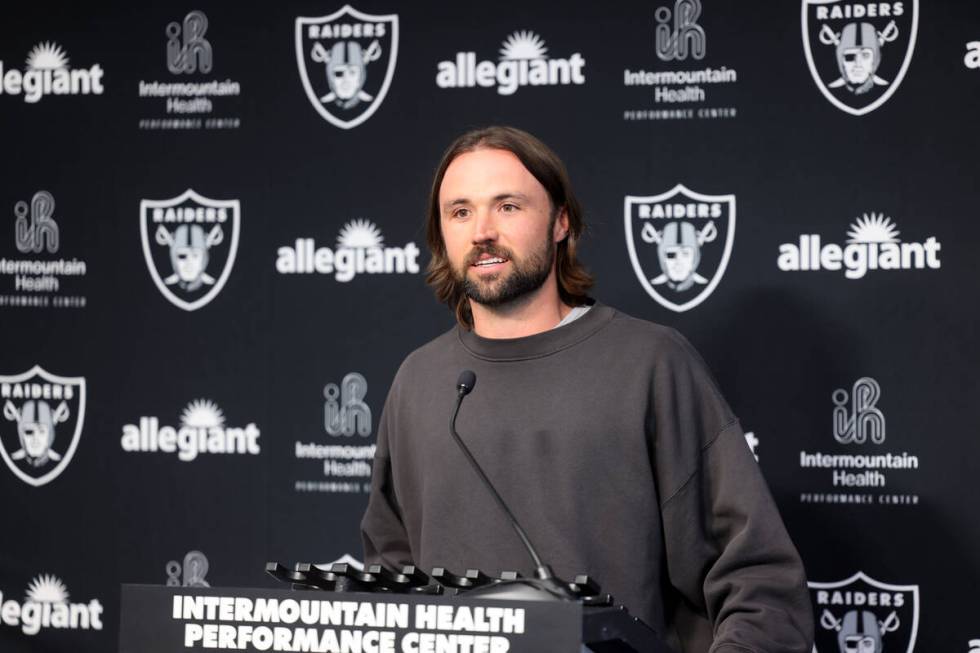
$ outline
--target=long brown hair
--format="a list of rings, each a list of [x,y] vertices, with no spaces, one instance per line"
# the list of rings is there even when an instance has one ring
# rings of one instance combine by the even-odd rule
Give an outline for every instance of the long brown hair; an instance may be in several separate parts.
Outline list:
[[[468,329],[472,329],[472,314],[462,285],[457,279],[447,255],[441,231],[441,217],[439,203],[439,192],[446,170],[455,158],[462,154],[481,149],[500,149],[513,153],[545,189],[549,195],[555,216],[563,209],[567,212],[569,227],[568,235],[556,246],[556,278],[560,298],[565,305],[576,306],[586,303],[593,279],[576,257],[577,244],[585,228],[581,207],[573,193],[567,171],[558,156],[540,140],[525,131],[505,126],[491,126],[470,131],[457,138],[446,150],[435,174],[430,193],[427,223],[427,240],[431,255],[425,280],[433,289],[438,300],[454,310],[459,324]]]

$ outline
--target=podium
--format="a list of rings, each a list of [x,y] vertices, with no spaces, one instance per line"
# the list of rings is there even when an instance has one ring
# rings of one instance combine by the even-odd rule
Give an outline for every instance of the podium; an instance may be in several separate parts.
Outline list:
[[[327,592],[303,590],[170,587],[143,585],[122,585],[119,653],[174,653],[198,650],[348,653],[580,653],[584,650],[600,653],[624,652],[671,653],[658,636],[621,606],[589,606],[580,601],[529,601],[444,595],[379,592]]]

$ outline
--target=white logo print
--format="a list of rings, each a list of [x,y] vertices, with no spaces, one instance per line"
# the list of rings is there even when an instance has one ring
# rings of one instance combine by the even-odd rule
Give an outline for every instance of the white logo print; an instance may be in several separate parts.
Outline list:
[[[899,652],[912,653],[916,643],[919,620],[919,585],[896,585],[880,582],[859,571],[845,580],[830,583],[808,582],[818,625],[815,634],[814,653],[880,653],[885,650]]]
[[[41,574],[34,578],[28,586],[24,603],[19,603],[13,600],[4,601],[0,591],[0,622],[8,626],[19,627],[24,634],[33,636],[39,633],[42,628],[67,629],[101,630],[103,626],[101,619],[103,607],[98,599],[93,599],[86,603],[70,603],[68,589],[61,580],[51,574]]]
[[[634,269],[641,284],[651,297],[665,307],[678,312],[686,311],[702,303],[718,285],[727,266],[734,240],[735,220],[735,195],[712,196],[694,192],[679,184],[671,190],[656,196],[626,196],[624,214],[627,246]]]
[[[356,433],[364,438],[372,433],[372,422],[370,408],[363,400],[367,392],[367,382],[363,375],[356,373],[349,373],[343,379],[340,387],[333,383],[327,384],[324,388],[324,396],[326,400],[324,406],[324,428],[327,433],[334,436],[339,435],[351,436]]]
[[[11,376],[0,376],[0,399],[3,403],[3,415],[5,419],[0,427],[0,455],[14,474],[23,481],[36,487],[46,484],[58,476],[69,464],[78,445],[84,423],[86,399],[86,383],[84,377],[61,377],[49,373],[38,365],[25,373]]]
[[[391,83],[397,61],[399,20],[397,15],[369,15],[346,5],[332,14],[318,18],[298,17],[295,23],[295,42],[297,61],[302,84],[308,98],[318,113],[331,124],[344,129],[356,127],[372,116],[383,101]]]
[[[656,10],[655,17],[657,23],[656,32],[656,54],[662,61],[685,60],[689,55],[698,61],[705,57],[706,41],[704,29],[696,22],[700,16],[702,9],[700,0],[675,0],[673,11],[666,7],[661,7]]]
[[[368,390],[368,382],[361,373],[351,372],[343,376],[340,384],[328,383],[323,388],[323,405],[322,420],[324,432],[328,437],[327,443],[295,441],[295,459],[300,460],[311,460],[317,463],[317,479],[295,480],[294,487],[297,492],[360,493],[370,491],[371,462],[376,452],[376,445],[365,439],[372,435],[372,410],[365,400]]]
[[[417,260],[421,250],[412,241],[401,247],[385,246],[380,229],[367,219],[356,219],[347,222],[338,233],[336,249],[317,247],[313,238],[297,238],[294,247],[284,246],[277,250],[276,270],[281,274],[332,274],[338,282],[348,282],[358,274],[416,274],[421,270]]]
[[[53,42],[43,42],[35,46],[27,56],[25,72],[21,72],[14,68],[5,69],[4,61],[0,61],[0,94],[15,95],[24,94],[24,102],[35,103],[46,95],[100,95],[105,91],[102,82],[103,70],[99,64],[94,64],[89,68],[70,68],[68,55],[61,46]]]
[[[259,437],[260,431],[254,422],[242,427],[226,427],[224,412],[213,402],[204,398],[190,402],[182,413],[180,427],[160,426],[160,420],[153,416],[139,417],[139,424],[125,424],[122,429],[121,447],[126,452],[153,452],[176,453],[179,460],[186,462],[195,460],[199,454],[247,454],[256,455],[260,453]]]
[[[167,576],[166,585],[172,587],[211,587],[205,578],[209,570],[209,563],[207,558],[202,552],[194,550],[187,553],[183,559],[183,564],[175,560],[168,561],[165,568]]]
[[[967,51],[964,57],[964,64],[969,69],[980,69],[980,41],[971,41],[966,44],[966,49]]]
[[[813,79],[825,97],[837,108],[856,116],[864,115],[878,108],[894,94],[905,75],[915,46],[918,23],[918,0],[906,0],[868,4],[850,4],[845,0],[802,0],[802,31],[805,54]]]
[[[201,11],[195,10],[188,13],[183,20],[183,25],[172,21],[166,28],[167,41],[166,56],[167,68],[171,73],[178,74],[184,73],[191,74],[199,71],[205,74],[210,73],[213,66],[213,54],[210,42],[204,37],[208,26],[207,16]]]
[[[189,189],[181,195],[167,200],[141,200],[140,230],[145,259],[154,282],[163,295],[173,304],[187,311],[193,311],[209,303],[222,289],[230,274],[236,256],[240,231],[240,204],[238,200],[216,200],[207,198]],[[207,271],[217,269],[221,270],[216,277]]]
[[[832,396],[835,407],[833,411],[833,433],[836,440],[843,444],[855,443],[862,444],[869,440],[877,445],[883,443],[886,436],[884,414],[875,406],[881,393],[879,384],[873,378],[863,377],[856,381],[850,394],[844,389],[836,389]],[[851,402],[848,407],[849,397]]]
[[[139,129],[155,130],[238,129],[242,121],[236,109],[241,92],[241,83],[229,78],[205,80],[199,77],[214,71],[214,51],[208,38],[209,20],[201,10],[192,10],[180,21],[171,21],[161,31],[165,34],[166,42],[161,41],[161,49],[167,70],[173,75],[182,76],[178,79],[170,78],[163,80],[140,80],[138,88],[139,97],[144,99],[147,113],[139,121]],[[158,38],[159,32],[154,31],[154,38]],[[233,114],[221,113],[232,109]]]
[[[830,243],[822,246],[820,234],[801,234],[798,244],[786,243],[780,245],[777,265],[781,271],[815,271],[823,269],[833,271],[843,270],[847,279],[861,279],[871,270],[924,269],[938,269],[942,266],[938,256],[942,246],[935,237],[929,237],[923,242],[902,242],[898,237],[900,232],[890,218],[881,213],[873,213],[863,215],[855,220],[847,234],[849,238],[846,246]]]
[[[57,222],[53,218],[55,204],[53,196],[46,191],[42,190],[34,194],[29,207],[25,201],[18,201],[15,206],[16,221],[15,228],[16,247],[21,253],[38,253],[46,249],[50,253],[56,253],[59,248],[59,230]]]
[[[903,483],[894,483],[894,471],[914,472],[920,465],[919,457],[906,451],[881,452],[877,447],[886,441],[886,418],[878,403],[881,397],[881,389],[876,379],[866,376],[858,379],[849,391],[840,387],[832,392],[832,436],[840,446],[830,453],[800,451],[799,465],[801,469],[826,470],[830,472],[829,480],[834,488],[842,491],[833,493],[807,492],[799,495],[803,503],[844,503],[906,505],[918,505],[918,495],[893,493],[888,487],[902,487]]]
[[[523,86],[581,85],[585,83],[583,69],[586,62],[580,53],[574,53],[568,58],[551,58],[547,56],[548,49],[543,39],[533,32],[526,30],[513,33],[504,41],[499,52],[499,62],[479,61],[475,52],[458,52],[454,61],[443,61],[438,64],[436,83],[439,88],[470,88],[478,86],[485,88],[496,87],[499,95],[511,95]]]
[[[759,440],[752,431],[749,431],[744,433],[745,440],[756,461],[759,462],[759,456],[758,452]]]

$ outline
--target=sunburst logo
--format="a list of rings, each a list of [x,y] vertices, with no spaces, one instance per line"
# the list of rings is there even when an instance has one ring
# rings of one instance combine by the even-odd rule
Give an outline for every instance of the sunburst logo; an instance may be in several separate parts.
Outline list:
[[[214,402],[204,399],[199,399],[191,402],[184,410],[181,415],[181,422],[183,426],[195,428],[207,428],[222,427],[226,421],[222,411]]]
[[[54,576],[49,574],[41,574],[34,578],[29,584],[26,593],[26,600],[42,603],[63,603],[67,602],[69,598],[69,594],[65,585],[61,580]]]
[[[369,248],[382,246],[384,240],[379,228],[370,221],[365,219],[355,219],[346,223],[339,232],[337,239],[338,247],[347,248]]]
[[[865,214],[857,218],[847,233],[849,243],[895,243],[900,241],[897,237],[900,233],[890,218],[880,213]]]
[[[548,50],[542,38],[529,30],[515,32],[505,39],[499,52],[501,60],[518,60],[541,59],[545,57]]]
[[[26,64],[29,69],[34,70],[55,70],[67,67],[69,59],[62,47],[53,42],[42,42],[35,46],[29,53],[26,59]]]

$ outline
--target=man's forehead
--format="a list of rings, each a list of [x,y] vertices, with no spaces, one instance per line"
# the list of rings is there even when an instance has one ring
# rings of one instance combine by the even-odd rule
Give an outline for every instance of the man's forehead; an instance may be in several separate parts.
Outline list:
[[[472,202],[491,200],[505,195],[529,198],[547,194],[543,186],[527,169],[516,155],[509,151],[497,149],[479,149],[461,154],[452,161],[446,171],[440,186],[439,197],[440,204],[455,203],[460,200]]]

